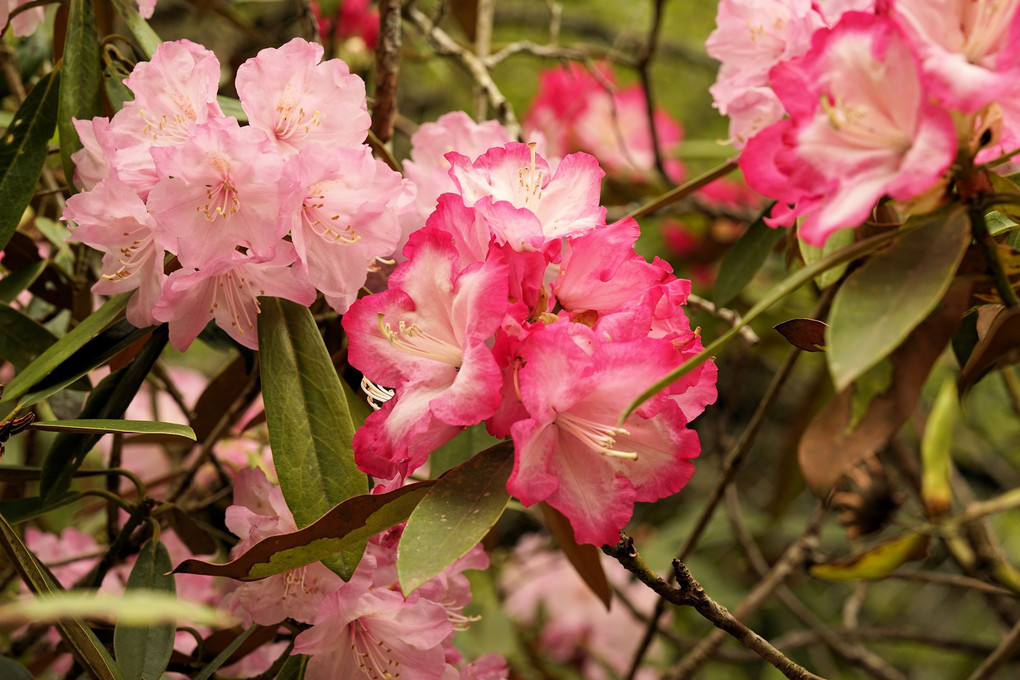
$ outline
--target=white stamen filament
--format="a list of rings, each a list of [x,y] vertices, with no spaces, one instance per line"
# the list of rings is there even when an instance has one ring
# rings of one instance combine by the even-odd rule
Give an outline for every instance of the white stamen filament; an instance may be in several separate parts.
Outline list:
[[[630,434],[625,428],[602,424],[566,411],[558,413],[555,422],[560,429],[571,434],[600,454],[630,460],[637,460],[637,452],[616,450],[616,436]]]
[[[320,194],[307,197],[303,204],[303,217],[305,224],[324,240],[328,243],[338,243],[344,245],[350,245],[359,242],[361,238],[351,224],[340,225],[340,214],[331,214],[324,210],[325,205],[324,201],[325,196]]]
[[[208,221],[213,221],[218,217],[231,217],[239,210],[240,202],[237,196],[237,191],[232,182],[231,178],[227,176],[217,185],[206,185],[207,202],[203,205],[196,206],[196,211],[203,213]]]
[[[396,348],[414,355],[447,363],[459,368],[464,358],[460,347],[427,332],[415,323],[408,324],[403,320],[399,321],[398,328],[395,332],[389,323],[385,322],[384,315],[380,313],[377,317],[379,329],[383,336]]]
[[[973,0],[969,4],[971,8],[970,17],[963,17],[961,22],[964,35],[963,53],[970,63],[979,63],[1001,40],[1009,32],[1013,18],[1017,10],[1017,0]]]
[[[533,197],[536,204],[542,198],[542,187],[543,171],[536,171],[536,142],[530,142],[528,145],[530,149],[530,166],[525,168],[519,168],[518,173],[520,187],[524,194],[524,206],[527,206]],[[534,204],[530,207],[534,209]]]
[[[265,295],[265,289],[255,287],[255,283],[240,274],[235,275],[234,271],[229,271],[217,277],[216,287],[213,294],[213,301],[209,312],[214,315],[221,302],[226,308],[230,321],[230,325],[237,328],[239,334],[255,331],[256,318],[260,311],[260,304],[257,298],[261,295]]]
[[[358,618],[351,625],[351,649],[354,654],[356,664],[370,680],[392,680],[401,676],[398,668],[400,664],[392,655],[392,648],[386,645],[373,634]]]
[[[183,112],[175,112],[170,119],[165,114],[156,119],[144,109],[139,109],[139,116],[145,124],[142,130],[142,134],[151,138],[153,143],[159,142],[160,146],[182,142],[186,140],[188,127],[197,119],[197,115],[189,103]]]
[[[883,121],[877,113],[869,116],[867,111],[852,105],[823,92],[820,97],[820,104],[832,128],[843,134],[879,147],[895,149],[903,154],[912,147],[912,140],[907,133]]]
[[[379,410],[382,404],[395,396],[395,390],[382,387],[370,381],[367,377],[363,377],[361,381],[361,387],[367,398],[370,406],[375,410]]]
[[[277,118],[275,132],[277,139],[287,139],[303,130],[304,134],[308,134],[312,128],[321,125],[320,110],[315,110],[310,116],[302,106],[285,94],[281,99],[276,108]]]
[[[133,275],[150,259],[155,246],[151,234],[139,239],[135,239],[130,244],[119,249],[120,255],[118,261],[121,266],[112,274],[103,274],[102,278],[109,280],[122,280]]]

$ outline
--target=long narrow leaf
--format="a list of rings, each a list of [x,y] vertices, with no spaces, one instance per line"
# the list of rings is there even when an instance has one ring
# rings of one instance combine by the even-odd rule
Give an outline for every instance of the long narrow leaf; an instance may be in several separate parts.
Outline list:
[[[176,620],[150,622],[146,625],[130,625],[119,619],[114,632],[114,650],[116,658],[128,680],[140,680],[159,677],[167,668],[174,646]],[[172,598],[175,605],[194,606],[176,600],[176,589],[174,577],[168,573],[172,567],[170,556],[165,546],[157,541],[150,541],[141,550],[129,576],[124,596],[154,593]]]
[[[90,119],[101,114],[101,98],[102,78],[99,45],[93,0],[70,0],[63,60],[61,68],[62,77],[59,89],[58,124],[61,155],[65,175],[69,181],[75,171],[71,157],[81,146],[72,118]]]
[[[57,421],[36,421],[29,426],[33,429],[47,431],[81,433],[99,433],[150,434],[184,438],[195,442],[195,434],[189,426],[175,423],[156,421],[146,421],[111,419],[70,419]]]

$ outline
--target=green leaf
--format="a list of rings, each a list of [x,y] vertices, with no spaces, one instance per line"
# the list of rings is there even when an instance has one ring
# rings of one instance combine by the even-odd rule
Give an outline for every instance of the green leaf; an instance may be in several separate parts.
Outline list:
[[[126,680],[119,667],[113,660],[93,631],[78,618],[61,618],[56,621],[59,630],[81,664],[91,675],[99,680]],[[22,579],[31,591],[41,598],[62,591],[59,585],[54,582],[23,543],[20,537],[4,519],[0,516],[0,544],[7,553]]]
[[[858,377],[900,345],[914,328],[929,315],[946,293],[971,239],[969,221],[965,211],[957,210],[947,214],[940,214],[924,221],[922,227],[905,233],[887,250],[874,256],[847,279],[834,298],[827,333],[827,360],[837,391],[843,390]]]
[[[114,632],[114,652],[127,680],[157,680],[166,669],[173,651],[176,625],[175,619],[142,627],[130,625],[119,619]],[[173,596],[176,603],[176,589],[173,575],[168,573],[172,570],[171,559],[165,545],[156,541],[149,541],[140,552],[126,584],[125,597],[150,592]],[[178,603],[190,607],[192,603]]]
[[[20,311],[10,307],[5,304],[0,304],[0,358],[8,361],[20,371],[24,370],[44,350],[56,341],[56,337],[43,326]]]
[[[236,98],[218,95],[217,102],[225,116],[231,116],[237,119],[239,123],[243,125],[248,122],[247,114],[244,110],[240,101]]]
[[[734,299],[752,279],[764,264],[773,248],[787,236],[787,230],[770,228],[764,221],[765,214],[771,209],[771,204],[748,228],[726,254],[721,264],[714,287],[713,298],[717,305],[724,306]]]
[[[245,630],[195,676],[193,680],[208,680],[231,656],[258,627],[254,624]]]
[[[196,440],[195,433],[189,426],[175,423],[156,421],[146,421],[111,419],[69,419],[57,421],[37,421],[31,424],[30,428],[46,431],[84,433],[116,433],[161,435],[188,439],[192,441]]]
[[[908,532],[900,536],[882,543],[868,550],[846,559],[815,565],[810,568],[811,575],[817,578],[829,581],[862,580],[876,580],[884,578],[906,562],[924,558],[930,538],[926,535],[914,532]]]
[[[9,273],[0,280],[0,301],[9,304],[34,283],[42,273],[47,264],[45,260],[41,260],[30,265]]]
[[[466,428],[451,440],[429,455],[429,464],[430,476],[435,477],[467,461],[477,454],[497,444],[501,441],[488,433],[483,423]]]
[[[62,76],[59,90],[58,123],[61,156],[64,172],[69,184],[74,172],[74,165],[70,156],[82,146],[71,118],[90,119],[102,114],[101,92],[102,82],[99,45],[93,0],[70,0],[68,14],[64,53],[61,69]]]
[[[314,320],[308,308],[279,298],[261,298],[262,308],[258,325],[263,396],[271,447],[283,494],[299,528],[308,526],[343,500],[369,492],[367,476],[356,468],[352,446],[354,428],[349,408],[337,374]],[[364,548],[354,545],[347,553],[328,560],[324,563],[344,579],[349,579],[360,560]]]
[[[125,293],[110,299],[101,307],[52,345],[24,370],[20,372],[7,385],[0,403],[8,403],[23,396],[35,385],[46,377],[84,345],[113,323],[125,308],[131,293]],[[19,402],[17,409],[23,408],[33,402],[27,403]]]
[[[828,255],[852,244],[856,235],[856,229],[841,229],[831,234],[821,248],[809,245],[802,240],[798,239],[799,248],[806,265],[810,265]],[[844,263],[820,274],[814,279],[819,289],[824,289],[838,281],[845,272],[848,264]]]
[[[57,592],[41,597],[26,597],[0,606],[0,623],[7,625],[19,625],[27,623],[57,622],[68,617],[103,621],[111,624],[122,623],[128,627],[163,626],[179,620],[191,624],[217,627],[235,625],[238,621],[227,612],[193,602],[180,601],[175,594],[148,590],[138,590],[115,595],[103,593],[97,594],[83,590]]]
[[[49,141],[56,127],[59,83],[59,71],[54,71],[40,78],[17,111],[11,124],[0,139],[0,251],[5,247],[16,229],[36,187],[46,159]]]
[[[295,532],[271,536],[257,543],[231,562],[224,564],[215,564],[193,559],[184,560],[174,569],[174,573],[191,573],[225,577],[243,581],[257,580],[314,563],[351,547],[364,544],[371,537],[405,520],[435,482],[431,480],[406,486],[384,494],[355,496],[339,504],[317,521]]]
[[[0,515],[11,524],[17,524],[43,515],[55,509],[77,501],[81,497],[80,493],[69,491],[50,501],[37,496],[0,501]]]
[[[163,325],[157,328],[136,358],[125,367],[111,374],[101,381],[92,392],[81,413],[81,419],[117,419],[121,418],[165,346],[168,338],[167,326]],[[43,463],[43,473],[40,483],[40,495],[48,499],[66,490],[75,471],[81,464],[85,457],[102,435],[93,433],[83,433],[62,432],[55,439]]]
[[[303,680],[309,657],[306,655],[293,655],[287,659],[276,678],[276,680]]]
[[[0,676],[8,680],[34,680],[29,673],[22,665],[10,658],[0,656]]]
[[[994,236],[1007,232],[1014,229],[1020,225],[1007,215],[997,211],[991,211],[985,217],[987,226],[990,234]]]
[[[400,540],[397,558],[398,578],[405,597],[464,556],[484,537],[503,513],[510,498],[506,490],[506,483],[513,468],[513,443],[504,442],[480,453],[442,477],[427,493],[411,514]]]
[[[959,403],[955,380],[951,378],[946,378],[940,388],[927,421],[921,443],[921,454],[923,474],[921,494],[925,509],[930,518],[945,514],[951,510],[953,497],[951,483],[953,432],[959,416]]]
[[[162,41],[145,19],[141,17],[137,9],[137,5],[129,0],[112,0],[114,6],[135,38],[146,57],[151,58]]]

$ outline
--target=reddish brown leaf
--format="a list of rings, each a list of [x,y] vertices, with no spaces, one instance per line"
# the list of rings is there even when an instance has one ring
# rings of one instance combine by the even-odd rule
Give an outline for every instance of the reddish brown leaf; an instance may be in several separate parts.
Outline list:
[[[248,382],[249,374],[244,356],[238,355],[232,362],[223,367],[209,383],[196,403],[190,424],[199,442],[203,442]]]
[[[612,595],[612,591],[609,585],[602,566],[601,558],[602,552],[594,545],[578,545],[568,519],[557,510],[546,503],[541,501],[540,506],[547,527],[559,546],[578,574],[591,590],[604,604],[609,611]]]
[[[786,321],[774,326],[774,329],[784,336],[793,346],[804,351],[817,352],[825,350],[825,331],[828,325],[821,321],[809,318],[799,318]]]
[[[805,481],[820,498],[826,498],[844,474],[883,448],[904,423],[917,405],[922,387],[933,365],[953,336],[967,307],[970,293],[970,285],[958,282],[953,284],[940,306],[908,336],[907,340],[888,357],[894,368],[890,389],[872,400],[856,427],[852,426],[852,408],[853,386],[837,394],[815,417],[801,439],[798,455]]]
[[[981,329],[981,310],[979,310],[979,325],[978,329],[980,340],[974,349],[961,373],[959,380],[959,390],[962,395],[990,370],[1020,361],[1020,308],[1001,309],[988,326],[987,331],[982,338]]]

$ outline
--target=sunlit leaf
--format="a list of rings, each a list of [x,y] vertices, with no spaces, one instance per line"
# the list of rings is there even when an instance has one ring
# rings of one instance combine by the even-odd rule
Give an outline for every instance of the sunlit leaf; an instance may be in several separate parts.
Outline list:
[[[506,490],[506,483],[513,468],[513,446],[511,442],[504,442],[480,453],[442,477],[427,493],[411,514],[400,540],[397,558],[398,579],[405,596],[464,556],[485,536],[502,514],[510,498]]]
[[[951,511],[952,501],[952,490],[950,481],[953,434],[959,415],[958,396],[954,379],[947,378],[941,386],[928,418],[921,444],[921,454],[923,471],[922,480],[922,499],[928,516],[942,515]]]
[[[908,561],[921,559],[926,556],[929,539],[927,535],[914,532],[908,532],[849,558],[822,564],[813,565],[810,569],[811,575],[817,578],[830,581],[859,580],[876,580],[884,578]]]
[[[843,390],[859,376],[901,344],[915,327],[929,315],[945,294],[971,240],[969,220],[965,211],[958,210],[945,214],[940,214],[926,220],[922,227],[905,233],[886,250],[874,256],[847,279],[834,298],[828,322],[827,343],[828,364],[837,390]]]
[[[140,16],[135,3],[130,0],[112,0],[114,6],[138,43],[145,55],[150,59],[162,41],[145,19]]]
[[[57,421],[37,421],[31,424],[30,428],[46,431],[84,433],[106,433],[149,434],[183,438],[195,441],[195,434],[190,427],[181,424],[155,421],[147,421],[108,419],[73,419]]]

